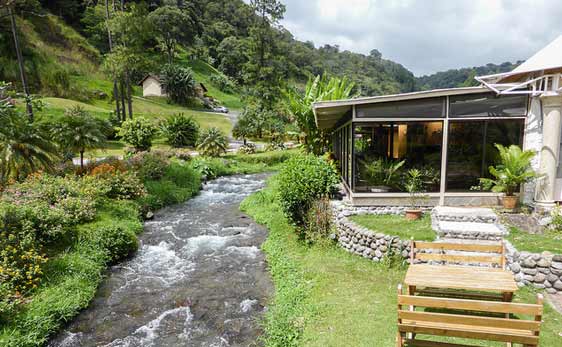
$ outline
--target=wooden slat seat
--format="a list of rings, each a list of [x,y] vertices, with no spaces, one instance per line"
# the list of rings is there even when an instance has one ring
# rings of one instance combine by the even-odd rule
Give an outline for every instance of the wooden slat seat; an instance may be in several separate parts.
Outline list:
[[[482,243],[440,242],[412,241],[411,240],[410,263],[414,264],[416,260],[426,262],[433,261],[447,263],[476,264],[489,264],[491,267],[495,265],[501,268],[505,268],[505,248],[503,242],[493,243]]]
[[[419,339],[417,335],[426,335],[468,339],[522,344],[526,346],[538,346],[543,308],[541,294],[537,298],[537,304],[527,304],[477,300],[416,296],[402,294],[402,286],[399,286],[398,295],[398,325],[397,346],[441,347],[450,346],[454,347],[469,346],[433,342]],[[531,316],[533,319],[520,319],[508,318],[513,315],[520,315]],[[454,313],[442,312],[453,309]],[[407,340],[407,335],[411,335],[413,337]],[[437,309],[441,312],[432,312]]]
[[[435,288],[425,288],[416,290],[415,294],[423,296],[442,297],[454,298],[461,299],[486,300],[495,301],[504,301],[504,296],[500,293],[494,293],[474,292],[454,290],[449,289]]]

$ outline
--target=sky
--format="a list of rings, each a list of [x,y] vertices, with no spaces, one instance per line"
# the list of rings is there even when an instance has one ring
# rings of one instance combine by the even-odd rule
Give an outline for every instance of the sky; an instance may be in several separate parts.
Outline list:
[[[454,68],[469,67],[508,61],[524,60],[562,34],[562,0],[348,0],[280,0],[286,5],[287,10],[281,24],[301,41],[312,41],[317,47],[326,44],[339,45],[340,49],[367,54],[373,49],[378,49],[385,58],[402,64],[417,76]]]

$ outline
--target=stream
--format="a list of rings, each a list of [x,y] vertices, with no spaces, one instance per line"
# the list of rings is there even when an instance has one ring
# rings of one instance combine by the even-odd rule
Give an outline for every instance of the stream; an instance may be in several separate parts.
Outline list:
[[[239,204],[247,196],[263,187],[268,174],[256,174],[225,177],[208,182],[199,195],[184,203],[165,208],[156,213],[154,219],[145,223],[144,232],[140,237],[140,250],[130,259],[110,268],[92,303],[49,343],[49,347],[85,346],[125,347],[148,346],[257,346],[260,333],[259,320],[265,310],[265,304],[273,292],[273,287],[260,246],[267,236],[267,230],[239,211]]]

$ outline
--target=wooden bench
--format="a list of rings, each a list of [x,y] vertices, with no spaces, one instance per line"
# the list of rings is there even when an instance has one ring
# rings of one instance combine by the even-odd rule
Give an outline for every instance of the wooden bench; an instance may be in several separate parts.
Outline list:
[[[505,247],[503,242],[494,243],[489,244],[440,242],[428,242],[411,240],[410,260],[410,264],[414,264],[416,260],[426,261],[435,261],[449,263],[479,263],[490,264],[490,266],[495,266],[505,269],[506,262],[505,253]],[[481,253],[479,254],[446,254],[451,251]],[[431,250],[431,252],[423,252],[423,251]]]
[[[538,295],[536,304],[526,304],[462,299],[415,296],[403,293],[401,284],[398,288],[398,322],[397,347],[475,347],[470,345],[440,342],[418,339],[419,335],[450,337],[486,341],[504,342],[509,346],[513,344],[520,344],[526,347],[539,346],[539,334],[543,310],[543,300],[542,295]],[[532,316],[532,319],[515,319],[510,315],[521,315]]]

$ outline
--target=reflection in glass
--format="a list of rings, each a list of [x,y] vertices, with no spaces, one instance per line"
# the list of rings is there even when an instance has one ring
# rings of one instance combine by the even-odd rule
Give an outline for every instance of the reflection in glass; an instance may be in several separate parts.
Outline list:
[[[442,136],[443,125],[441,121],[431,121],[429,122],[391,122],[359,123],[354,125],[354,191],[359,192],[404,192],[404,177],[408,169],[413,168],[420,169],[424,175],[424,189],[428,192],[439,192],[441,158]]]
[[[524,120],[494,120],[468,121],[451,121],[449,125],[447,175],[446,190],[450,192],[466,192],[478,185],[480,177],[490,177],[488,168],[496,163],[497,149],[493,146],[497,143],[507,146],[514,144],[522,146]]]

